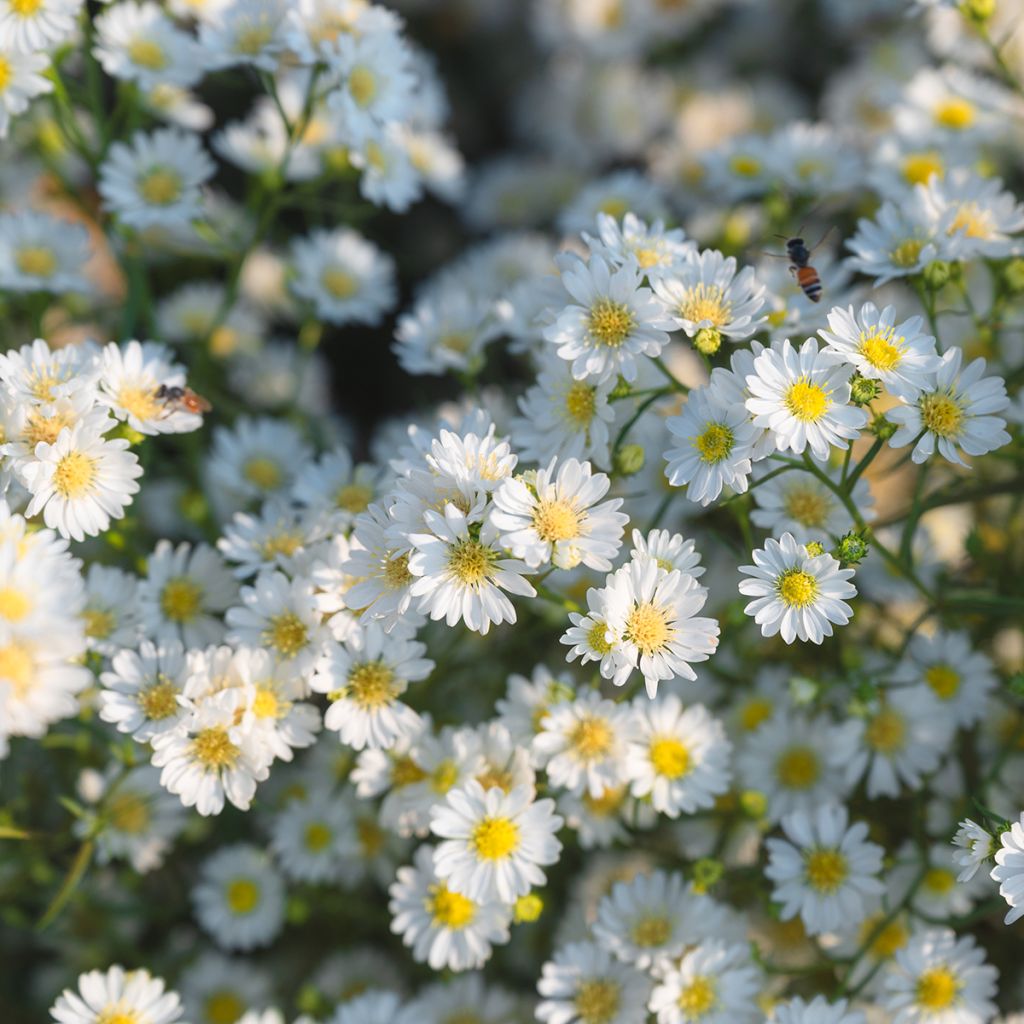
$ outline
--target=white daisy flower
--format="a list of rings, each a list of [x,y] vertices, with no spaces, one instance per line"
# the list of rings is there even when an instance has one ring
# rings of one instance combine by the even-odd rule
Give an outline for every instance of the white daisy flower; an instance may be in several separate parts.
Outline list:
[[[275,71],[286,45],[288,7],[280,0],[237,0],[221,8],[200,26],[199,42],[209,56],[210,68],[217,69],[243,64],[252,66],[267,72]]]
[[[361,170],[360,193],[365,199],[377,206],[382,206],[399,213],[405,211],[423,195],[423,180],[413,163],[411,154],[406,142],[402,124],[391,122],[380,127],[376,136],[367,139],[360,147],[348,150],[347,155],[352,166]]]
[[[514,742],[522,746],[531,746],[533,738],[538,734],[549,711],[555,705],[574,698],[575,687],[569,674],[564,672],[556,676],[542,663],[533,668],[530,678],[517,674],[511,674],[508,679],[506,696],[497,700],[495,707],[500,723],[505,726]]]
[[[323,530],[319,515],[296,507],[281,498],[270,498],[256,516],[237,511],[216,545],[226,561],[234,564],[233,573],[238,579],[247,579],[264,570],[280,570],[288,574],[297,574],[308,568],[316,542],[322,538]]]
[[[1020,241],[1010,237],[1024,230],[1024,204],[1019,203],[1013,193],[1004,190],[1001,179],[982,177],[970,168],[956,168],[947,176],[934,176],[925,184],[920,186],[925,204],[932,209],[937,219],[948,220],[947,212],[952,210],[954,215],[947,229],[959,259],[966,261],[979,258],[1002,259],[1019,252]]]
[[[659,275],[651,284],[676,327],[683,330],[689,338],[696,338],[701,331],[719,341],[723,335],[733,342],[753,335],[765,318],[757,316],[765,304],[766,288],[757,280],[753,268],[747,267],[737,273],[737,263],[734,257],[726,257],[718,250],[689,251],[671,275]]]
[[[82,612],[88,647],[107,657],[112,657],[120,648],[136,646],[140,631],[137,598],[138,579],[133,575],[118,568],[93,563],[89,567],[86,577],[86,602]]]
[[[608,951],[591,942],[574,942],[557,950],[553,959],[544,964],[537,988],[543,998],[536,1010],[536,1018],[544,1024],[588,1024],[598,1020],[604,1024],[644,1024],[647,1017],[646,1002],[651,990],[651,982],[636,969],[613,958]]]
[[[140,487],[136,479],[142,475],[142,467],[125,439],[108,439],[104,437],[104,427],[110,424],[90,419],[63,430],[52,444],[42,441],[35,447],[34,462],[22,466],[21,475],[32,496],[25,515],[30,518],[42,512],[44,523],[64,536],[80,541],[87,536],[95,536],[106,531],[112,519],[120,519]]]
[[[886,306],[881,312],[872,302],[866,302],[856,313],[853,306],[833,309],[828,316],[829,330],[818,331],[826,343],[823,353],[834,353],[855,367],[861,376],[880,381],[891,394],[909,401],[928,386],[940,364],[934,337],[922,331],[923,319],[917,315],[897,324],[895,306]]]
[[[798,997],[773,1005],[771,1019],[774,1024],[865,1024],[865,1017],[861,1011],[849,1009],[847,1000],[842,999],[830,1004],[824,996],[818,995],[808,1002]]]
[[[985,954],[970,934],[957,938],[952,929],[938,928],[924,930],[915,935],[905,947],[897,952],[894,963],[887,969],[883,979],[884,991],[880,999],[881,1008],[891,1014],[894,1024],[982,1024],[994,1016],[996,1009],[993,999],[996,994],[996,969],[985,962]]]
[[[817,341],[809,338],[797,350],[787,338],[760,353],[754,360],[752,373],[745,378],[750,397],[746,398],[746,407],[752,415],[754,425],[771,431],[778,449],[802,454],[807,448],[820,461],[827,461],[832,445],[845,450],[849,441],[858,437],[870,417],[866,411],[849,404],[852,367],[839,362],[835,355],[818,351]]]
[[[337,1007],[328,1024],[402,1024],[401,1019],[405,1014],[401,998],[392,991],[370,991],[361,993]]]
[[[412,596],[420,599],[419,610],[435,620],[444,618],[450,627],[463,620],[469,629],[486,635],[492,623],[516,622],[516,612],[504,591],[527,597],[535,597],[535,590],[524,577],[529,568],[522,562],[504,557],[503,550],[496,546],[497,529],[487,521],[481,527],[469,523],[463,513],[450,503],[442,515],[428,510],[423,514],[430,532],[409,535],[415,551],[408,559],[408,570],[415,578],[408,590]]]
[[[214,174],[215,166],[196,135],[167,127],[150,133],[137,132],[128,143],[116,142],[112,145],[101,168],[98,188],[106,208],[126,225],[138,229],[158,227],[176,228],[200,217],[203,203],[201,187]]]
[[[954,346],[943,354],[934,380],[915,400],[887,411],[886,417],[898,426],[890,441],[892,448],[905,447],[916,440],[912,455],[914,463],[923,463],[936,451],[950,462],[967,466],[960,453],[975,456],[983,455],[1010,442],[1004,419],[991,414],[1003,411],[1009,403],[1003,379],[997,376],[983,377],[987,362],[979,357],[962,369],[963,350]]]
[[[1024,915],[1024,812],[1017,821],[1013,822],[1008,830],[1003,832],[1000,837],[1000,847],[994,854],[995,864],[990,873],[991,879],[999,884],[999,893],[1011,908],[1005,918],[1005,925],[1013,924]]]
[[[15,292],[89,292],[93,288],[82,271],[92,254],[87,230],[82,225],[35,211],[0,214],[0,286]],[[0,103],[13,104],[12,93],[17,84],[12,84],[0,91]],[[0,50],[0,67],[4,60],[13,60]],[[3,114],[0,108],[0,131],[3,124]],[[60,238],[60,244],[55,244],[55,238]]]
[[[602,257],[593,254],[587,262],[572,253],[560,257],[561,281],[574,303],[566,306],[543,332],[546,340],[557,347],[558,356],[570,363],[575,379],[603,383],[619,374],[632,383],[638,376],[638,355],[657,356],[668,342],[667,332],[672,326],[650,289],[641,285],[642,274],[635,266],[627,265],[612,270]]]
[[[222,847],[205,861],[200,870],[200,877],[191,895],[194,912],[201,926],[221,948],[247,950],[270,944],[282,928],[285,914],[285,888],[281,878],[262,851],[251,845],[240,843]]]
[[[452,1021],[469,1020],[476,1024],[503,1024],[514,1021],[521,1011],[521,1001],[505,989],[492,985],[486,985],[480,972],[466,974],[447,982],[436,982],[423,988],[419,995],[408,1003],[405,1017],[395,1024],[412,1024],[417,1021],[426,1024],[447,1024]],[[361,1024],[360,1020],[351,1024]]]
[[[832,624],[846,625],[854,613],[845,600],[856,596],[857,590],[849,581],[854,575],[854,569],[842,569],[838,560],[826,552],[816,556],[809,555],[806,547],[797,543],[792,534],[786,533],[778,540],[767,538],[764,548],[753,550],[754,565],[740,566],[738,571],[752,578],[740,580],[739,593],[754,599],[744,607],[745,614],[752,616],[766,638],[780,634],[788,645],[797,639],[819,644],[833,633]]]
[[[0,36],[15,54],[30,54],[40,51],[49,51],[59,44],[70,42],[74,34],[77,16],[82,5],[80,0],[41,0],[29,3],[19,3],[14,0],[0,0]]]
[[[570,569],[582,564],[594,569],[608,571],[620,548],[623,529],[629,517],[617,510],[624,504],[621,498],[602,501],[612,483],[607,475],[593,472],[590,463],[567,458],[560,465],[554,460],[530,477],[507,477],[494,492],[490,521],[500,532],[500,542],[533,569],[550,562],[560,569]]]
[[[316,788],[303,799],[293,800],[274,818],[270,846],[283,872],[289,879],[317,884],[336,883],[340,875],[342,863],[358,856],[358,846],[355,834],[355,823],[346,803],[336,799],[328,790]]]
[[[376,246],[351,229],[340,228],[330,232],[318,230],[293,242],[290,261],[294,271],[291,287],[295,294],[313,304],[318,316],[332,324],[361,323],[375,325],[394,307],[396,295],[394,261]]]
[[[340,741],[356,750],[366,748],[389,749],[402,737],[412,737],[420,731],[420,715],[399,699],[410,682],[428,678],[435,664],[424,656],[427,645],[393,634],[387,634],[377,623],[369,623],[358,638],[344,644],[330,643],[319,661],[309,685],[313,691],[326,694],[330,703],[325,716],[325,727],[338,733]]]
[[[848,812],[844,806],[832,804],[819,807],[815,812],[797,811],[782,818],[781,825],[789,841],[771,838],[766,841],[769,859],[764,875],[775,883],[771,898],[782,904],[781,917],[787,920],[799,915],[809,935],[847,931],[856,927],[868,913],[870,899],[885,890],[878,876],[882,868],[883,848],[866,840],[869,828],[861,821],[848,826]]]
[[[171,1024],[179,1019],[183,1012],[178,993],[165,987],[165,982],[160,978],[151,976],[147,970],[126,971],[116,964],[105,971],[94,970],[79,976],[77,992],[66,988],[50,1010],[51,1018],[58,1024],[105,1024],[110,1021],[143,1021],[147,1024]]]
[[[451,890],[435,874],[432,847],[424,845],[416,851],[413,866],[399,868],[395,881],[389,888],[389,910],[392,916],[391,931],[402,936],[403,943],[412,949],[413,959],[438,971],[446,969],[458,971],[479,969],[490,958],[492,946],[506,943],[509,938],[510,913],[508,907],[496,901],[476,902]]]
[[[137,650],[122,649],[112,657],[110,670],[100,674],[101,683],[99,716],[103,721],[113,724],[119,732],[128,733],[140,743],[146,743],[161,735],[176,731],[189,715],[189,709],[179,698],[183,693],[190,671],[181,642],[173,641],[158,646],[144,639]]]
[[[751,1024],[762,1018],[756,1002],[762,980],[760,972],[752,962],[747,948],[741,945],[732,945],[712,939],[702,942],[687,953],[678,964],[666,970],[652,992],[648,1006],[659,1024],[729,1024],[736,1022]]]
[[[564,169],[558,175],[548,171],[542,178],[554,179],[549,185],[559,197],[557,204],[562,210],[558,215],[557,226],[564,235],[572,235],[592,228],[600,212],[619,219],[629,212],[648,222],[667,219],[668,207],[662,187],[640,171],[628,169],[614,172],[582,184],[578,180],[567,179]],[[568,194],[574,196],[567,205],[561,197]]]
[[[565,659],[570,662],[579,658],[583,666],[591,661],[598,661],[602,678],[612,678],[622,669],[619,654],[621,635],[615,632],[609,624],[606,605],[607,601],[606,589],[589,588],[587,592],[588,612],[585,616],[574,612],[569,613],[570,626],[560,638],[560,643],[570,647]]]
[[[94,367],[95,347],[89,344],[68,345],[54,350],[42,339],[37,339],[30,344],[0,354],[0,379],[14,393],[15,397],[32,404],[40,404],[52,402],[67,394],[70,386],[91,387],[96,376]]]
[[[969,818],[961,820],[957,830],[952,839],[952,843],[956,850],[954,859],[961,869],[956,882],[967,882],[974,878],[981,867],[991,861],[996,851],[995,839],[989,831]]]
[[[634,546],[629,554],[632,559],[639,560],[645,557],[653,558],[661,568],[668,572],[677,571],[687,574],[697,579],[704,575],[705,569],[701,564],[701,554],[695,550],[695,541],[691,539],[687,540],[680,534],[674,534],[667,530],[652,529],[645,535],[635,528],[632,532],[632,542]]]
[[[598,234],[596,239],[584,232],[583,237],[592,251],[601,255],[614,267],[633,264],[651,280],[677,270],[684,259],[696,250],[695,243],[686,239],[684,231],[680,228],[666,229],[663,221],[657,219],[649,225],[631,212],[625,213],[621,220],[604,212],[598,212],[596,219]]]
[[[187,1013],[192,1024],[234,1024],[245,1012],[247,1006],[266,1005],[270,1000],[269,980],[264,973],[242,958],[229,958],[212,948],[204,950],[182,973],[180,985]]]
[[[623,770],[633,795],[639,798],[649,798],[655,810],[672,818],[714,806],[715,800],[728,790],[731,777],[730,762],[732,747],[721,723],[699,704],[684,709],[682,701],[674,694],[663,694],[652,700],[638,699],[635,704],[634,733],[627,748]]]
[[[431,807],[431,831],[441,839],[434,853],[435,872],[450,889],[479,903],[496,899],[509,904],[547,880],[541,867],[557,863],[562,846],[554,835],[561,827],[564,821],[554,813],[554,802],[549,799],[536,801],[533,788],[521,786],[506,794],[497,786],[486,790],[472,779],[465,786],[448,791],[445,802]]]
[[[680,414],[668,418],[666,422],[669,431],[680,444],[665,451],[666,468],[665,474],[672,487],[687,485],[687,499],[706,506],[717,499],[725,486],[738,494],[747,491],[755,443],[762,436],[744,405],[726,401],[717,389],[710,387],[697,389],[691,392]]]

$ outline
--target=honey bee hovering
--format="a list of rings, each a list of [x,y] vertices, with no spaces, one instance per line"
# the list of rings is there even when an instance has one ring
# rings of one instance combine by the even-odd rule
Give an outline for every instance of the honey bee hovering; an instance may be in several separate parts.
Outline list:
[[[155,398],[163,403],[164,410],[163,415],[168,416],[174,412],[179,411],[200,415],[211,411],[212,407],[210,402],[187,386],[161,384],[155,391]]]
[[[798,235],[788,238],[782,235],[775,235],[785,241],[786,255],[790,261],[789,270],[808,299],[815,303],[820,301],[823,289],[818,271],[809,263],[814,251],[821,245],[831,232],[831,227],[812,249],[808,249],[803,238]],[[775,253],[770,255],[782,258],[779,254]]]

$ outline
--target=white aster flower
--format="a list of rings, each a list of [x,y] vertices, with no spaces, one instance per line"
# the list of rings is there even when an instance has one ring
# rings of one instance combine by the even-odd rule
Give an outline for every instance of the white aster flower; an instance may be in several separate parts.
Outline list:
[[[158,646],[144,639],[138,651],[123,649],[112,657],[110,670],[101,674],[100,708],[99,715],[101,719],[114,725],[119,732],[131,734],[140,743],[149,742],[159,736],[177,730],[189,715],[189,708],[177,698],[182,695],[190,671],[181,642],[173,641]]]
[[[643,1024],[647,1017],[646,1002],[652,985],[647,977],[631,966],[614,959],[608,951],[591,942],[576,942],[564,946],[555,953],[554,959],[545,963],[537,987],[542,999],[536,1010],[537,1019],[544,1024],[589,1024],[593,1021],[600,1021],[604,1024]]]
[[[20,3],[15,0],[0,0],[0,37],[13,53],[26,55],[53,49],[59,44],[70,42],[74,34],[76,20],[82,0],[38,0]]]
[[[286,42],[288,7],[282,0],[236,0],[221,7],[209,18],[204,20],[200,28],[199,40],[208,55],[211,68],[218,69],[241,64],[251,65],[267,72],[275,71]]]
[[[865,1018],[861,1011],[849,1009],[847,1000],[841,999],[834,1003],[829,1003],[824,996],[819,995],[808,1001],[798,997],[774,1005],[770,1019],[775,1024],[864,1024]]]
[[[292,800],[274,819],[270,846],[283,872],[288,878],[303,882],[337,884],[344,862],[358,857],[358,845],[355,833],[356,827],[348,805],[324,787],[315,787],[305,798]]]
[[[195,84],[204,74],[206,55],[191,35],[176,26],[158,3],[140,2],[121,3],[105,8],[96,19],[96,42],[93,53],[107,74],[114,78],[136,82],[144,91],[167,84],[185,87]]]
[[[956,168],[946,177],[935,175],[925,184],[919,186],[925,205],[932,209],[937,219],[949,220],[947,213],[952,210],[953,217],[947,228],[957,257],[964,261],[981,258],[1000,259],[1019,253],[1022,242],[1009,236],[1024,231],[1024,207],[1010,191],[1004,191],[1001,179],[984,177],[967,168]]]
[[[678,964],[665,971],[650,996],[649,1007],[660,1024],[753,1024],[762,1017],[757,1007],[757,996],[762,980],[760,972],[751,960],[749,950],[742,945],[730,945],[715,939],[702,942],[687,953]]]
[[[684,259],[695,250],[695,243],[686,239],[683,229],[666,229],[663,221],[657,219],[649,225],[631,212],[627,212],[620,220],[604,212],[598,212],[596,220],[599,236],[595,239],[584,232],[583,237],[592,251],[600,254],[614,267],[633,264],[651,280],[677,270]]]
[[[82,612],[88,647],[110,658],[120,648],[135,646],[140,632],[137,598],[138,580],[134,575],[117,568],[94,563],[89,566],[86,578],[86,602]]]
[[[669,572],[677,570],[698,579],[704,574],[705,568],[700,565],[702,555],[695,550],[695,541],[691,539],[687,540],[680,534],[674,534],[667,530],[653,529],[646,536],[635,528],[632,532],[632,542],[634,546],[630,553],[632,559],[637,560],[646,556],[654,559],[661,568]]]
[[[953,858],[961,869],[956,882],[966,882],[971,880],[982,866],[991,860],[996,851],[995,840],[989,831],[969,818],[961,820],[957,830],[952,839],[952,845],[957,848]]]
[[[1000,847],[994,854],[995,864],[990,873],[990,877],[999,884],[999,893],[1006,901],[1010,908],[1005,918],[1005,924],[1011,925],[1024,916],[1024,812],[1017,821],[1013,822],[1008,830],[1003,832],[1000,837]]]
[[[96,970],[80,975],[78,982],[78,992],[66,988],[49,1012],[53,1020],[59,1024],[106,1024],[110,1021],[143,1021],[147,1024],[171,1024],[181,1017],[183,1010],[177,992],[166,990],[164,981],[145,970],[126,971],[116,964],[105,971]]]
[[[15,292],[89,292],[92,287],[82,271],[91,254],[88,232],[82,225],[44,213],[28,210],[0,215],[0,286]],[[0,93],[0,103],[12,104],[11,91],[16,88],[17,78]],[[0,49],[0,65],[7,58]],[[3,122],[0,109],[0,129]]]

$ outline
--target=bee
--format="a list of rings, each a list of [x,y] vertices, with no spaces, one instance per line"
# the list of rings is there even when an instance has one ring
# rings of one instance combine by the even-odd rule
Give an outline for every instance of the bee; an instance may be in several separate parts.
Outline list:
[[[825,240],[833,229],[829,228],[812,249],[808,249],[803,238],[799,236],[788,237],[781,235],[775,236],[784,240],[786,248],[786,256],[790,261],[789,270],[810,302],[816,303],[820,301],[823,289],[818,271],[809,263],[813,253]],[[784,258],[779,254],[773,253],[768,255]]]
[[[164,404],[164,417],[178,411],[201,415],[212,410],[212,406],[210,402],[187,386],[160,384],[154,394],[155,398]]]

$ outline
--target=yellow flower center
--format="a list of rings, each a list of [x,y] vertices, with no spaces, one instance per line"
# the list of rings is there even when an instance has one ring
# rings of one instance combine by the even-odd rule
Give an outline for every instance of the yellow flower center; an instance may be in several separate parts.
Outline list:
[[[321,274],[321,283],[323,287],[334,299],[346,299],[352,297],[358,290],[358,282],[356,278],[345,271],[338,268],[328,268]]]
[[[409,584],[413,577],[408,568],[408,554],[404,553],[388,559],[384,566],[383,577],[386,584],[390,589],[399,589]]]
[[[625,213],[629,211],[630,207],[629,201],[620,196],[608,196],[599,204],[599,211],[617,219],[621,219]]]
[[[280,700],[274,691],[267,687],[258,688],[253,699],[252,710],[257,719],[276,719],[284,716],[290,708],[290,702]]]
[[[905,239],[897,244],[890,252],[889,257],[894,266],[905,269],[914,266],[918,261],[925,244],[924,240],[916,239]]]
[[[159,43],[143,37],[136,37],[127,48],[127,54],[131,62],[136,65],[151,70],[160,70],[167,66],[167,56]]]
[[[393,788],[398,789],[424,780],[427,776],[424,770],[407,755],[394,757],[391,769],[391,783]]]
[[[450,891],[446,885],[441,883],[430,886],[429,892],[426,908],[431,915],[435,926],[456,930],[461,930],[473,922],[476,912],[476,906],[472,900],[460,894]]]
[[[700,283],[686,291],[678,307],[678,313],[684,319],[695,322],[708,322],[715,327],[720,327],[729,322],[732,304],[725,300],[723,289],[719,286]]]
[[[574,752],[580,760],[587,761],[599,760],[607,755],[612,748],[614,739],[613,730],[605,719],[595,716],[588,716],[581,719],[574,727],[570,736],[570,743]]]
[[[390,703],[398,691],[391,668],[379,661],[357,665],[350,673],[347,684],[348,695],[362,708],[367,709],[379,708]]]
[[[950,870],[935,866],[927,871],[923,880],[923,887],[932,893],[941,896],[949,893],[956,886],[956,877]]]
[[[223,726],[214,726],[198,732],[192,741],[192,753],[196,760],[207,769],[218,769],[233,766],[240,753],[239,748],[232,742]]]
[[[975,119],[975,108],[969,101],[958,97],[952,97],[939,104],[934,111],[934,116],[936,123],[944,127],[959,131],[970,127]]]
[[[580,983],[575,995],[574,1006],[577,1015],[582,1024],[611,1024],[618,1014],[621,1000],[621,987],[615,982],[608,979],[589,979]]]
[[[478,541],[469,538],[455,544],[449,551],[448,560],[448,567],[451,574],[462,583],[469,586],[477,585],[486,580],[492,568],[493,552]]]
[[[458,764],[452,759],[443,759],[435,768],[431,776],[431,787],[436,794],[442,795],[448,792],[458,781],[459,773]]]
[[[961,231],[968,237],[978,239],[986,239],[992,237],[994,229],[990,215],[973,202],[965,202],[959,207],[956,215],[948,230],[949,236]]]
[[[805,422],[816,422],[824,416],[832,404],[829,394],[822,386],[812,382],[806,376],[800,378],[788,387],[784,400],[787,408],[794,417]]]
[[[51,248],[43,246],[26,246],[18,249],[15,259],[16,266],[21,273],[32,276],[47,278],[52,276],[58,265],[56,255]],[[2,88],[2,73],[0,73],[0,91]]]
[[[671,922],[667,916],[654,914],[643,917],[635,922],[631,930],[631,938],[635,945],[644,948],[651,948],[663,945],[672,935]]]
[[[280,487],[283,481],[283,474],[280,464],[269,457],[258,456],[248,459],[243,468],[243,477],[255,486],[263,490],[275,490]]]
[[[729,166],[733,173],[741,177],[755,177],[761,172],[762,164],[760,160],[750,155],[737,154],[732,157],[729,162]]]
[[[839,850],[824,848],[810,851],[805,856],[805,873],[808,884],[814,889],[822,893],[831,894],[837,891],[848,876],[848,866],[846,858]]]
[[[909,932],[905,924],[898,920],[893,920],[882,929],[871,943],[870,952],[875,959],[882,960],[892,957],[897,951],[905,946],[909,938]],[[866,943],[883,919],[883,915],[876,914],[866,920],[860,928],[860,945]]]
[[[378,91],[378,84],[377,77],[373,70],[365,65],[358,65],[351,70],[348,82],[349,90],[356,103],[361,107],[366,107],[373,101]]]
[[[569,388],[565,396],[565,409],[566,417],[570,422],[578,427],[586,427],[591,423],[596,411],[596,388],[583,382],[574,382]]]
[[[626,339],[635,326],[635,318],[631,309],[626,305],[607,298],[600,298],[591,306],[588,319],[589,334],[599,343],[610,348],[618,348]]]
[[[752,731],[769,718],[774,710],[771,702],[764,698],[754,697],[749,700],[742,708],[740,712],[740,726],[746,731]]]
[[[520,844],[519,827],[509,818],[496,818],[486,817],[473,830],[471,842],[476,853],[481,859],[494,861],[506,858],[516,851]]]
[[[139,692],[138,701],[140,707],[148,720],[162,720],[175,714],[179,707],[177,700],[178,690],[172,682],[164,677],[160,677],[157,682]]]
[[[805,527],[822,527],[827,520],[832,504],[829,496],[810,487],[795,487],[785,495],[784,506],[787,516]]]
[[[383,848],[387,839],[387,835],[374,818],[359,818],[356,824],[356,829],[361,855],[367,859],[375,857]]]
[[[959,690],[961,683],[961,678],[958,672],[946,664],[937,664],[928,668],[925,673],[926,682],[940,699],[948,700],[954,697]]]
[[[714,1008],[717,1002],[717,993],[714,978],[705,975],[694,977],[683,989],[677,999],[677,1004],[687,1020],[697,1020]]]
[[[67,411],[59,411],[51,415],[46,415],[38,408],[33,408],[28,413],[22,433],[22,438],[31,448],[41,441],[50,444],[55,442],[63,428],[73,424],[73,415]]]
[[[331,829],[325,824],[321,822],[310,822],[306,827],[304,833],[304,844],[307,850],[314,853],[319,853],[328,847],[332,840],[333,836]]]
[[[11,622],[18,622],[24,619],[31,610],[33,602],[24,592],[11,587],[2,587],[0,591],[0,617]]]
[[[228,905],[233,913],[241,915],[249,914],[258,906],[260,898],[260,890],[258,885],[250,879],[237,879],[228,884],[226,895]]]
[[[226,991],[212,993],[205,1002],[205,1017],[208,1024],[234,1024],[245,1013],[246,1003],[235,993]]]
[[[352,514],[356,514],[365,511],[373,497],[373,490],[369,485],[353,483],[340,487],[335,497],[336,506]]]
[[[777,588],[779,596],[783,603],[789,607],[803,608],[813,603],[818,595],[818,585],[814,576],[802,570],[794,568],[782,573],[777,582]]]
[[[597,797],[592,796],[589,791],[585,792],[582,798],[583,805],[594,816],[600,818],[606,818],[618,812],[625,798],[627,790],[623,787],[610,787]]]
[[[42,6],[43,0],[9,0],[9,5],[12,12],[22,17],[30,17],[36,13]]]
[[[156,417],[162,410],[162,404],[155,398],[155,388],[128,387],[121,388],[117,396],[117,402],[126,412],[140,420],[146,420]]]
[[[107,814],[112,825],[116,830],[129,834],[138,835],[146,831],[151,821],[150,806],[146,798],[137,793],[127,792],[116,792],[107,805]]]
[[[794,746],[785,751],[778,760],[776,766],[776,774],[779,781],[784,787],[791,789],[809,789],[820,777],[820,766],[818,757],[815,751],[806,746]]]
[[[104,639],[110,636],[117,623],[116,615],[108,609],[92,608],[86,608],[82,614],[85,632],[88,637],[95,639]]]
[[[702,461],[709,464],[716,464],[727,458],[731,452],[734,444],[734,435],[732,430],[724,424],[714,423],[708,423],[701,434],[693,439],[693,445],[697,450]]]
[[[307,627],[295,613],[289,611],[270,617],[269,626],[263,633],[263,641],[274,648],[285,658],[292,658],[308,644],[308,632]]]
[[[71,451],[59,459],[53,471],[53,487],[62,498],[73,500],[81,497],[90,491],[96,476],[97,460],[77,451]]]
[[[595,622],[590,628],[587,635],[587,645],[596,653],[603,657],[611,651],[614,645],[607,640],[607,624],[603,622]]]
[[[0,93],[4,93],[14,77],[14,73],[13,68],[9,60],[0,56]]]
[[[639,265],[643,269],[647,269],[658,265],[662,262],[662,258],[659,252],[653,248],[634,248],[633,253]]]
[[[303,536],[299,533],[282,531],[266,538],[260,546],[260,550],[265,560],[272,560],[278,555],[290,557],[303,547]]]
[[[916,1001],[922,1007],[934,1013],[951,1007],[957,997],[960,989],[960,982],[951,970],[944,966],[926,969],[919,977],[916,986]]]
[[[182,193],[182,180],[180,174],[172,168],[162,167],[157,167],[145,173],[140,179],[138,185],[140,193],[147,203],[156,206],[167,206],[179,200]]]
[[[923,424],[927,430],[944,439],[955,437],[959,434],[964,416],[963,410],[951,395],[935,392],[923,396],[920,401],[920,411]]]
[[[926,183],[934,175],[942,178],[944,170],[944,166],[942,158],[938,152],[931,151],[908,155],[903,162],[903,176],[907,183],[913,185]]]
[[[23,645],[15,643],[0,647],[0,680],[7,680],[12,686],[17,697],[25,697],[34,679],[34,661],[30,649]]]
[[[894,709],[888,707],[881,710],[871,718],[866,728],[865,739],[870,747],[882,754],[889,755],[899,750],[904,746],[906,731],[906,724],[904,718]]]
[[[689,750],[681,741],[674,737],[656,737],[651,743],[649,752],[650,760],[656,772],[661,775],[670,779],[677,779],[687,774],[691,768],[691,759]]]
[[[625,635],[643,654],[649,655],[664,648],[671,641],[675,631],[669,624],[666,612],[650,602],[645,602],[635,607],[627,619]]]
[[[139,1011],[125,1007],[120,1003],[105,1008],[99,1013],[96,1024],[141,1024],[141,1017]]]
[[[250,24],[244,27],[238,32],[234,42],[234,49],[236,53],[252,56],[260,53],[273,37],[273,26],[264,22]]]
[[[566,540],[579,536],[582,513],[569,501],[562,499],[540,500],[533,513],[533,524],[536,532],[541,540],[550,543]]]
[[[203,588],[193,579],[183,576],[170,578],[161,592],[160,603],[163,615],[172,622],[187,623],[192,621],[199,615],[202,606]]]
[[[898,366],[902,359],[905,342],[903,336],[894,336],[894,329],[890,327],[874,329],[871,333],[860,332],[859,353],[875,368],[884,371],[889,371]]]

